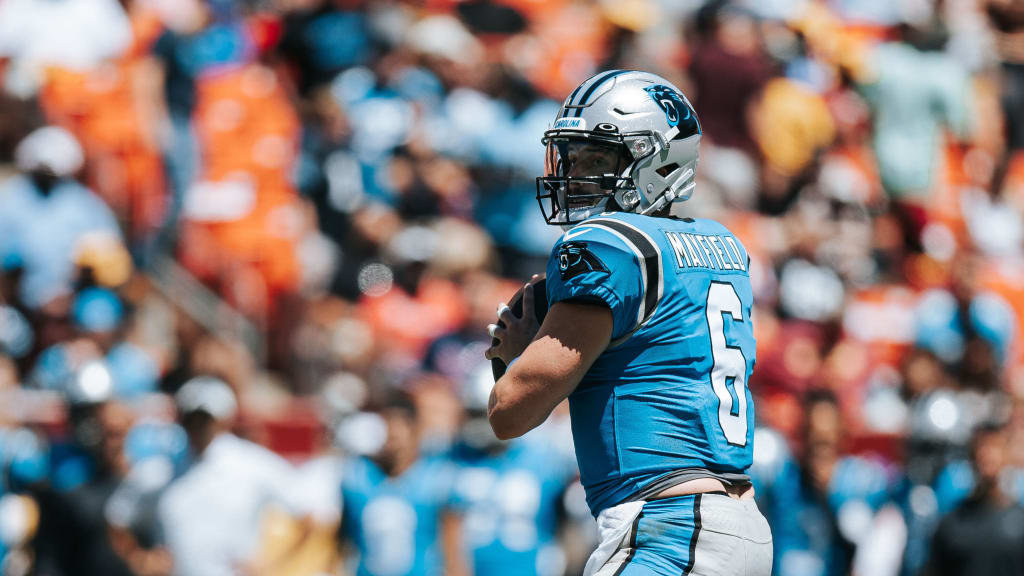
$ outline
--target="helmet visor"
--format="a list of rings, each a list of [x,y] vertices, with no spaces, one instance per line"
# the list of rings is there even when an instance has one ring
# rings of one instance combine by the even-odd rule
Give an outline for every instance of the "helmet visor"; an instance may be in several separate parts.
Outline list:
[[[551,137],[546,140],[545,167],[544,176],[537,179],[537,197],[547,222],[553,224],[573,224],[604,210],[607,201],[624,182],[629,182],[629,178],[623,178],[619,175],[630,163],[628,152],[622,143],[588,139],[584,137]]]

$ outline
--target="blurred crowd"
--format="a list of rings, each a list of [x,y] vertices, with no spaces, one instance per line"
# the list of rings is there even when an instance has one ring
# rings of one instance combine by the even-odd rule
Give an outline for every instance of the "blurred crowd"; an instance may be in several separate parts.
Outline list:
[[[492,375],[482,357],[495,308],[544,265],[560,229],[544,225],[533,194],[543,167],[541,137],[566,95],[587,76],[608,68],[645,68],[669,78],[691,98],[704,127],[697,190],[681,212],[722,221],[742,240],[752,259],[758,363],[749,385],[757,400],[754,478],[760,505],[774,528],[776,575],[1024,574],[1024,171],[1024,1],[1011,0],[0,0],[0,575],[579,574],[597,533],[581,495],[564,406],[525,439],[501,444],[491,433],[484,414]]]

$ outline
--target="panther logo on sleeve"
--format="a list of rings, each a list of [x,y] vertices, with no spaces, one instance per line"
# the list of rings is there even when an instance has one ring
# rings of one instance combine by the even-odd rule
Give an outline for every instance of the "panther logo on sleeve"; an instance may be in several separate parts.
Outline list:
[[[608,269],[595,254],[588,249],[586,242],[568,242],[560,246],[558,253],[558,260],[561,279],[564,281],[581,274],[593,271],[608,273]]]

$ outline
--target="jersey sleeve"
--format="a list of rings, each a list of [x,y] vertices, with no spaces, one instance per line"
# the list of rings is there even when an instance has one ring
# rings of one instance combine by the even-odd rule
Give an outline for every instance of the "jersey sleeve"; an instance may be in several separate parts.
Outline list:
[[[554,246],[548,261],[546,283],[549,306],[561,301],[579,301],[605,304],[611,309],[613,317],[613,341],[632,331],[638,325],[643,301],[643,285],[639,258],[623,241],[607,230],[596,227],[587,227],[585,222],[564,235]]]

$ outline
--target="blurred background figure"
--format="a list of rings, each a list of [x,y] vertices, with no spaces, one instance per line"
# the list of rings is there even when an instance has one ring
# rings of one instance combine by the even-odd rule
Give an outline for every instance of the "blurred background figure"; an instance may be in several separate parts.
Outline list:
[[[466,412],[452,456],[459,468],[455,481],[455,492],[464,514],[464,542],[474,574],[531,574],[541,576],[565,573],[567,561],[564,553],[557,545],[557,536],[567,516],[563,503],[566,491],[576,476],[575,464],[557,451],[557,446],[543,436],[544,430],[510,442],[496,439],[487,419],[487,404],[493,382],[490,364],[484,363],[470,373],[463,384],[461,399]]]
[[[107,507],[116,491],[126,482],[131,466],[125,446],[135,417],[128,407],[115,398],[111,374],[100,361],[86,364],[72,376],[65,391],[71,429],[71,451],[59,463],[53,483],[41,501],[41,522],[36,570],[41,574],[133,574],[132,559],[120,554],[107,527]],[[164,552],[161,558],[152,558],[153,574],[169,573],[169,560]],[[69,476],[74,469],[80,477],[72,480]]]
[[[779,574],[837,575],[851,573],[861,545],[867,543],[870,531],[879,529],[874,522],[876,515],[890,500],[888,478],[885,470],[875,462],[854,456],[843,456],[844,440],[843,425],[836,396],[827,390],[810,390],[804,399],[803,410],[805,415],[800,457],[796,460],[784,461],[777,477],[770,480],[770,491],[757,497],[766,499],[775,507],[772,511],[776,559],[773,571]],[[872,550],[872,555],[887,554],[897,561],[888,567],[888,574],[898,574],[902,545],[897,545],[896,551]]]
[[[15,151],[16,164],[21,174],[5,183],[0,195],[0,256],[5,268],[22,270],[17,296],[28,308],[40,308],[70,294],[75,277],[75,260],[91,245],[121,245],[121,234],[117,223],[107,205],[91,191],[74,180],[74,176],[82,168],[84,159],[80,145],[70,133],[58,127],[44,127],[33,132],[20,143]]]
[[[0,411],[0,450],[3,463],[0,485],[0,563],[4,571],[17,575],[28,574],[33,566],[33,541],[37,535],[40,524],[41,502],[47,497],[42,494],[47,472],[47,453],[45,441],[32,430],[18,424],[12,412],[14,403],[10,390],[4,393],[5,408]]]
[[[420,424],[413,398],[403,391],[396,390],[388,393],[380,405],[375,424],[363,425],[362,434],[375,434],[376,446],[367,445],[367,454],[353,457],[345,463],[341,487],[343,516],[342,527],[345,542],[353,546],[357,555],[352,557],[352,572],[360,576],[468,574],[462,546],[462,519],[456,510],[453,494],[454,470],[450,461],[420,453]]]
[[[943,139],[947,133],[958,141],[969,137],[972,119],[968,113],[970,92],[964,67],[954,56],[943,50],[948,39],[948,33],[934,13],[935,7],[925,3],[915,8],[905,2],[894,41],[877,46],[868,56],[860,81],[874,121],[874,150],[878,162],[881,181],[892,199],[899,203],[912,202],[920,212],[920,204],[934,188],[935,177],[941,170]],[[920,215],[906,214],[909,223],[920,223]],[[907,231],[913,235],[921,230]]]
[[[201,376],[188,381],[175,395],[181,425],[187,432],[192,461],[188,469],[170,484],[159,499],[159,519],[174,566],[173,574],[233,574],[237,573],[272,574],[278,562],[282,562],[288,557],[266,557],[260,546],[264,515],[270,506],[280,506],[302,513],[293,490],[294,469],[290,464],[269,450],[233,435],[231,431],[237,412],[237,402],[233,392],[222,380]]]
[[[975,431],[971,443],[971,464],[976,483],[968,497],[943,518],[935,534],[927,574],[981,575],[986,574],[1024,574],[1024,564],[1021,559],[1021,545],[1024,540],[1024,509],[1012,487],[1013,477],[1008,474],[1008,434],[1003,424],[984,424]]]

